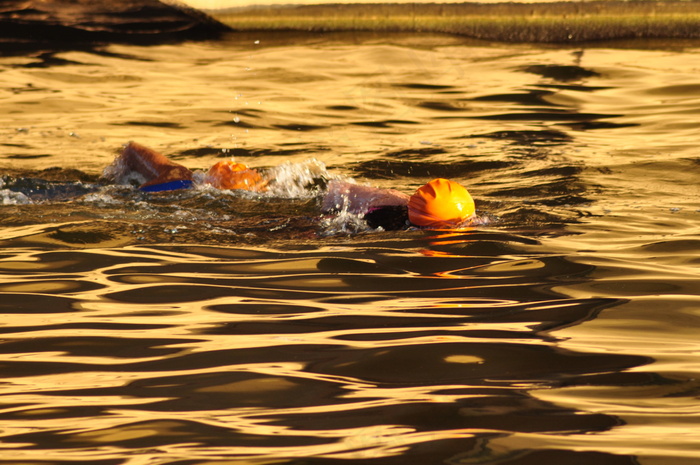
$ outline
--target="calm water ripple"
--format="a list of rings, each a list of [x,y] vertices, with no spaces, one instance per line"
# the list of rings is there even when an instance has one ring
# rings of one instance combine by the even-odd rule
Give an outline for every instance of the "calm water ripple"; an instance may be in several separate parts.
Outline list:
[[[0,464],[305,464],[366,463],[685,465],[699,462],[698,331],[700,324],[700,163],[697,151],[700,46],[687,43],[601,44],[579,48],[489,44],[433,35],[233,36],[218,42],[148,47],[112,46],[109,53],[65,52],[51,65],[31,56],[0,58],[0,134],[0,313]],[[308,184],[315,172],[410,192],[432,177],[448,176],[466,184],[477,200],[479,221],[472,230],[377,232],[352,215],[322,216],[318,208],[323,186]],[[153,147],[196,170],[229,156],[275,174],[277,185],[265,195],[207,189],[155,194],[107,184],[99,176],[121,145],[132,139]]]

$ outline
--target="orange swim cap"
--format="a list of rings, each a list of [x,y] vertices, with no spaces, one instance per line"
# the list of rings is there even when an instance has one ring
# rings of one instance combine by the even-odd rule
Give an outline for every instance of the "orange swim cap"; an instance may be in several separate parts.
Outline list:
[[[475,204],[467,189],[455,182],[445,179],[439,178],[431,181],[417,190],[415,194],[409,199],[408,208],[409,221],[415,225],[424,227],[441,228],[451,228],[459,226],[475,213]]]
[[[212,166],[208,172],[205,181],[218,189],[241,189],[253,191],[265,191],[267,183],[257,171],[249,168],[244,164],[234,162],[230,160],[219,162]]]

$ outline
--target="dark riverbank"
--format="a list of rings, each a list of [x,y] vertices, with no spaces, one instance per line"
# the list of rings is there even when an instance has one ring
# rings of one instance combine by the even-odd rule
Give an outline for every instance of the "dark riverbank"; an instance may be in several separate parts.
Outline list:
[[[46,50],[87,49],[106,43],[150,44],[215,38],[230,28],[201,12],[185,6],[175,6],[155,0],[124,0],[105,2],[97,0],[61,0],[39,1],[4,0],[0,5],[0,54],[18,54]]]

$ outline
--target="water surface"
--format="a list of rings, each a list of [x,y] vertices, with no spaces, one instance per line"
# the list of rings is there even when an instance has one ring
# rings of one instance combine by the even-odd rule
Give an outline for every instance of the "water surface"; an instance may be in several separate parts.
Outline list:
[[[698,462],[698,276],[700,233],[698,133],[700,47],[694,42],[612,43],[571,47],[487,43],[436,35],[277,35],[251,33],[216,42],[146,47],[115,45],[103,51],[0,58],[1,125],[0,287],[2,392],[0,463],[192,464],[355,463],[543,464],[690,464]],[[318,173],[410,192],[434,176],[450,177],[468,186],[477,201],[479,223],[464,231],[373,231],[352,215],[326,216],[318,211],[322,187],[309,182]],[[271,193],[260,195],[203,188],[155,195],[103,182],[99,174],[129,139],[153,147],[194,170],[228,157],[274,173],[280,181]]]

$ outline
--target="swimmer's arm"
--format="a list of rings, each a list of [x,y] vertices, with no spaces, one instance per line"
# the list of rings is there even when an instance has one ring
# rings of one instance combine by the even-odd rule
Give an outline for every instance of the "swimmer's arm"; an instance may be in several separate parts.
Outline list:
[[[127,177],[133,173],[138,173],[145,181],[141,188],[177,181],[192,181],[192,172],[185,167],[170,160],[161,154],[149,148],[130,141],[110,166],[106,168],[103,174],[106,178],[116,182],[121,182],[121,178]]]
[[[384,189],[368,186],[358,185],[353,183],[336,180],[331,180],[322,201],[322,210],[325,212],[344,210],[354,213],[367,213],[370,209],[381,206],[403,206],[407,205],[410,196],[393,189]]]

